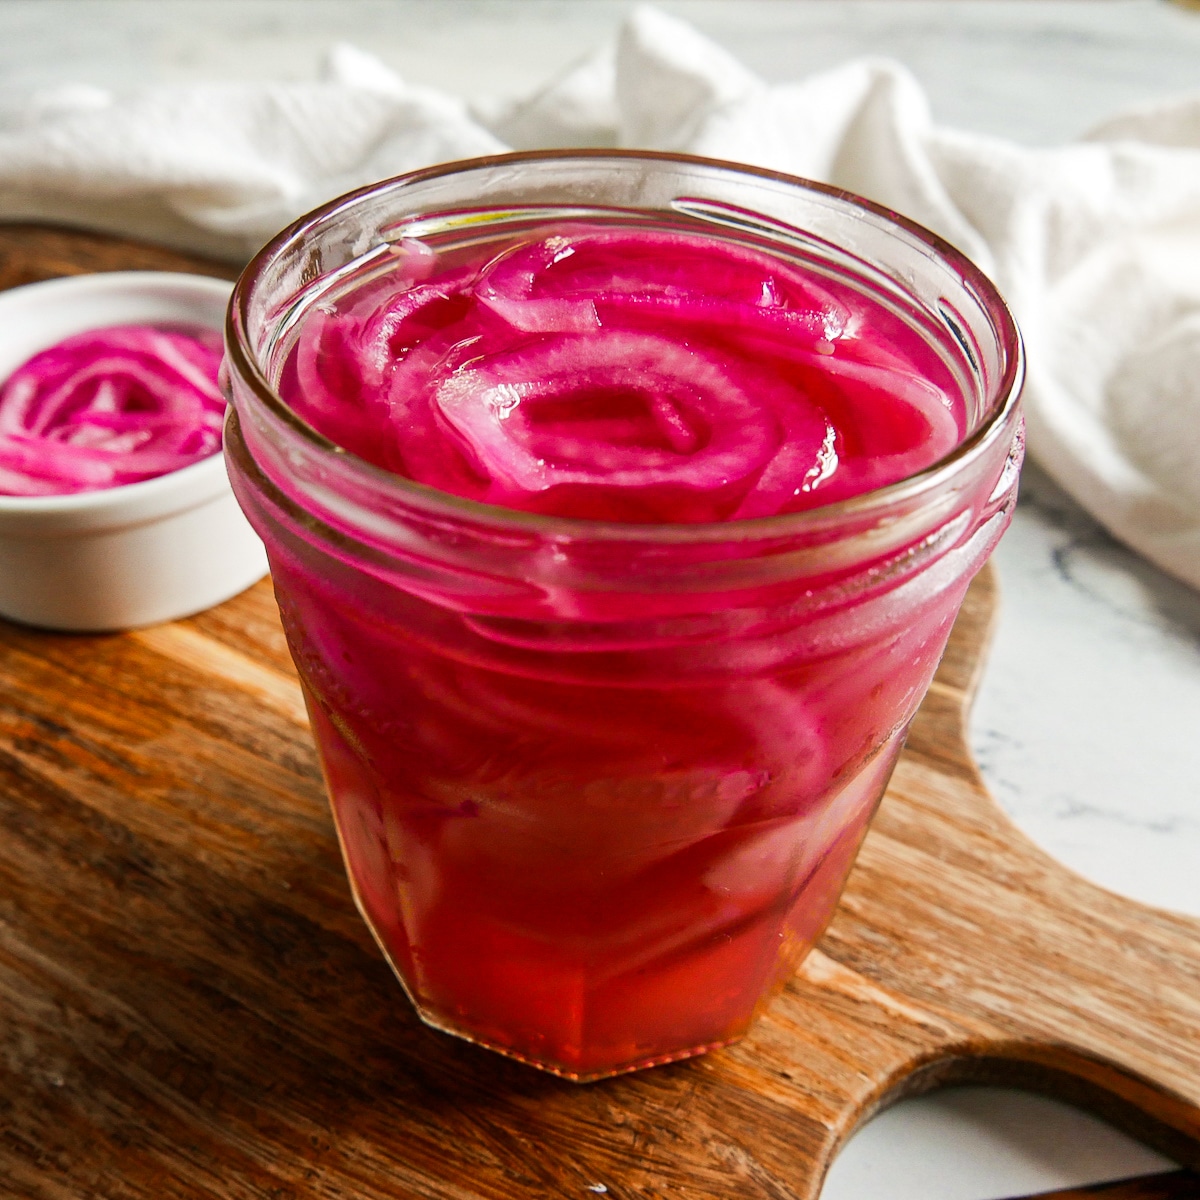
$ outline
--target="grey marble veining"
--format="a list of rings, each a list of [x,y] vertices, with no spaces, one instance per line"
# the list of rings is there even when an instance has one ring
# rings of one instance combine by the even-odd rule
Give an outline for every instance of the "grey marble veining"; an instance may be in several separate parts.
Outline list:
[[[1100,1121],[1045,1098],[999,1088],[970,1087],[943,1091],[895,1106],[867,1125],[834,1163],[820,1200],[992,1200],[996,1197],[1016,1197],[1106,1179],[1117,1179],[1171,1169],[1171,1164],[1157,1154],[1120,1135]]]
[[[997,554],[1003,588],[1001,621],[972,719],[972,748],[993,792],[1021,829],[1061,861],[1103,886],[1152,904],[1200,915],[1200,595],[1120,546],[1033,465],[1025,473],[1018,513]]]
[[[660,0],[658,6],[690,21],[771,81],[794,80],[861,54],[888,55],[906,63],[926,87],[937,120],[1033,144],[1068,140],[1115,110],[1168,92],[1200,91],[1200,15],[1158,0],[767,0]],[[205,79],[312,78],[331,42],[349,40],[376,54],[412,81],[439,86],[471,98],[526,91],[612,34],[630,0],[0,0],[0,84],[31,85],[80,80],[111,87]]]
[[[998,552],[1003,592],[1002,617],[972,722],[972,746],[998,799],[1021,828],[1063,862],[1105,886],[1149,902],[1200,914],[1200,597],[1120,548],[1043,475],[1030,470],[1012,529]],[[471,98],[525,93],[610,36],[630,4],[617,0],[0,0],[0,91],[74,81],[115,88],[210,79],[312,79],[331,43],[344,39],[376,54],[408,78]],[[770,80],[795,79],[863,54],[890,55],[906,63],[924,85],[938,121],[1033,144],[1064,142],[1122,107],[1175,92],[1200,90],[1200,14],[1151,0],[661,0],[660,7],[689,20]],[[855,1137],[835,1166],[824,1200],[977,1200],[1125,1175],[1166,1165],[1156,1155],[1060,1105],[994,1089],[966,1089],[899,1105]]]

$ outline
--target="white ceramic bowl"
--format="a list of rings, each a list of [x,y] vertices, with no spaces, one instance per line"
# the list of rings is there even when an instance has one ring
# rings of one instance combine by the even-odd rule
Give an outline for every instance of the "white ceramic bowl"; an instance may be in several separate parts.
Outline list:
[[[33,498],[0,496],[0,616],[48,629],[92,632],[134,628],[190,615],[231,597],[261,578],[268,569],[263,545],[242,516],[228,482],[221,452],[185,468],[147,481],[97,491]],[[232,284],[201,276],[154,272],[119,272],[63,278],[0,292],[0,382],[32,355],[76,333],[109,324],[189,321],[221,330]]]

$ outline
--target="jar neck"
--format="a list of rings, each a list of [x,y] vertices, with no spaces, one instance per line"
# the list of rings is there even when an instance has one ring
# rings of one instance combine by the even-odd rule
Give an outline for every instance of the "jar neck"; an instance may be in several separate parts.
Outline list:
[[[275,422],[243,395],[226,422],[226,453],[253,521],[284,527],[331,558],[369,570],[452,605],[484,612],[545,616],[564,607],[545,597],[577,596],[568,608],[604,619],[605,613],[628,613],[630,596],[641,596],[647,614],[697,612],[716,602],[740,607],[802,601],[810,608],[838,607],[866,591],[886,590],[928,567],[1013,504],[1023,443],[1017,411],[975,454],[919,484],[804,513],[717,526],[626,526],[532,517],[462,501],[386,474],[347,454],[311,446],[303,436]]]

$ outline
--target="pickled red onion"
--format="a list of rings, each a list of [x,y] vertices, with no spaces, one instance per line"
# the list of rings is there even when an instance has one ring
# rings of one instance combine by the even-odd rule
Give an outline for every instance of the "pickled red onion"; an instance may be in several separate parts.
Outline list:
[[[471,447],[494,485],[490,501],[503,504],[509,492],[539,492],[559,484],[590,484],[621,488],[640,488],[676,483],[701,490],[724,487],[760,470],[780,442],[773,415],[725,373],[715,356],[691,352],[663,338],[622,330],[547,339],[456,372],[437,386],[434,403]],[[686,479],[679,478],[679,460],[688,460]],[[589,393],[598,398],[599,404],[588,404]]]
[[[0,494],[20,496],[56,495],[104,489],[161,476],[214,454],[220,447],[225,403],[217,384],[222,345],[218,333],[200,326],[121,325],[84,332],[48,348],[21,365],[0,388]]]
[[[529,331],[585,331],[607,325],[615,315],[643,316],[652,321],[676,320],[696,324],[728,322],[778,328],[813,343],[831,341],[844,330],[849,314],[829,293],[782,261],[740,247],[660,231],[624,230],[573,234],[555,233],[538,242],[522,244],[495,259],[481,274],[475,295],[516,328]]]
[[[608,520],[689,522],[768,516],[831,502],[904,478],[948,454],[961,435],[965,414],[951,374],[914,330],[876,301],[757,248],[669,227],[617,228],[607,222],[574,222],[518,238],[415,254],[410,242],[393,270],[309,311],[279,377],[280,393],[296,412],[333,441],[376,464],[430,486],[503,507]]]

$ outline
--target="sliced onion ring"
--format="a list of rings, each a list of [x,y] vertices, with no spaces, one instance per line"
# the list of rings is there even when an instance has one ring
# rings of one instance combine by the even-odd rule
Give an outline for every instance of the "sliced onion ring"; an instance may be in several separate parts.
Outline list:
[[[198,326],[122,325],[84,332],[44,350],[19,367],[0,388],[0,491],[12,495],[66,494],[134,483],[173,471],[215,453],[220,447],[225,402],[216,383],[221,354],[219,334]]]
[[[561,484],[591,484],[614,488],[637,488],[668,484],[699,489],[721,488],[760,469],[778,447],[779,431],[774,417],[731,378],[714,358],[651,335],[620,331],[578,335],[559,335],[461,370],[438,385],[435,404],[492,477],[508,489],[534,493]],[[539,407],[585,402],[606,394],[618,412],[641,406],[639,417],[551,422],[540,419]],[[643,432],[652,426],[659,437],[647,439]]]

